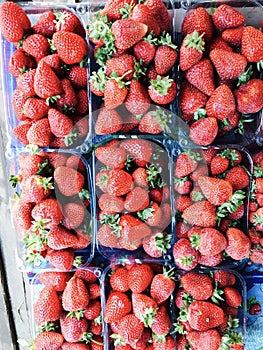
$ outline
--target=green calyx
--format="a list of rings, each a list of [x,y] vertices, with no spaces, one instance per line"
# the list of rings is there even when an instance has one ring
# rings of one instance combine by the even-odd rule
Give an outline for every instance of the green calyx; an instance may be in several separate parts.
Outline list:
[[[218,153],[218,155],[219,155],[223,158],[225,158],[229,160],[232,167],[233,165],[234,167],[234,162],[238,160],[239,158],[239,156],[237,152],[236,151],[236,150],[228,148],[225,148],[224,150]]]
[[[121,346],[126,344],[124,339],[118,334],[116,333],[114,333],[110,335],[110,339],[111,337],[114,341],[114,346]]]
[[[112,233],[114,235],[119,238],[120,236],[121,227],[119,224],[120,219],[120,215],[118,214],[111,214],[105,215],[103,214],[101,219],[100,222],[102,224],[106,224],[113,230]]]
[[[134,7],[134,5],[125,3],[124,6],[125,7],[120,8],[120,10],[119,11],[122,16],[122,19],[126,19],[130,18],[131,13]]]
[[[145,221],[149,218],[153,216],[155,214],[153,214],[155,210],[150,206],[142,210],[137,212],[138,217],[142,220]]]
[[[197,202],[203,200],[205,198],[203,194],[199,191],[194,191],[196,190],[192,191],[191,195],[191,199],[195,202]]]
[[[200,52],[203,52],[204,50],[205,42],[203,38],[205,33],[203,32],[200,36],[196,30],[192,33],[187,35],[185,39],[184,40],[184,44],[186,47],[190,49],[193,48]]]
[[[186,267],[191,267],[193,266],[194,256],[183,256],[174,260],[176,261],[174,262],[178,262],[181,266],[182,265]]]
[[[75,311],[68,313],[66,317],[71,318],[71,319],[75,317],[79,320],[84,317],[84,310],[77,310],[79,311]]]
[[[98,40],[102,39],[103,41],[108,37],[111,32],[111,22],[108,21],[108,16],[106,15],[100,16],[100,11],[96,13],[95,13],[93,17],[89,23],[87,24],[88,36],[88,37],[93,39],[97,41]]]
[[[114,80],[118,83],[118,87],[122,89],[124,89],[128,84],[129,86],[130,82],[126,82],[123,80],[125,76],[131,73],[133,71],[131,70],[130,70],[126,72],[121,76],[120,75],[119,77],[117,72],[112,72],[111,76],[110,76],[109,80]]]
[[[242,205],[246,196],[245,192],[241,190],[238,190],[234,192],[229,200],[221,205],[217,208],[216,219],[219,224],[221,220],[221,219],[225,217],[229,214],[234,213],[237,209],[238,207]]]
[[[190,149],[187,149],[182,153],[188,156],[194,161],[201,161],[203,159],[201,154],[198,152],[194,151]]]
[[[18,175],[11,174],[9,178],[9,182],[10,182],[12,187],[15,188],[18,184],[20,181],[20,176]]]
[[[36,184],[44,188],[45,192],[46,191],[50,189],[54,189],[53,183],[51,182],[52,178],[53,177],[36,177],[34,180]]]
[[[197,250],[201,243],[201,236],[197,233],[193,233],[195,234],[192,234],[190,238],[191,246]]]
[[[152,164],[146,166],[146,175],[147,173],[146,181],[149,183],[150,187],[155,188],[156,186],[160,188],[164,186],[164,184],[161,179],[160,176],[162,169],[161,167],[157,167],[156,165],[152,163]]]
[[[177,49],[177,46],[172,42],[172,38],[170,33],[163,31],[158,39],[158,44],[161,45],[166,45],[170,47],[175,50]]]
[[[142,59],[138,60],[140,61],[134,60],[134,68],[135,70],[133,76],[134,79],[137,80],[139,79],[146,74],[147,68],[143,66],[143,61]]]
[[[257,70],[260,71],[263,69],[263,59],[261,59],[261,60],[257,62],[256,67],[257,65]]]
[[[163,76],[157,75],[157,77],[155,80],[153,79],[150,80],[150,87],[151,87],[157,92],[162,95],[167,95],[168,93],[168,91],[172,84],[173,80],[174,79],[169,78],[169,76],[161,77]]]
[[[74,143],[77,139],[80,133],[79,132],[76,127],[77,126],[74,126],[69,134],[63,137],[63,140],[66,146],[68,147],[74,144]]]
[[[55,327],[54,323],[49,321],[44,321],[46,322],[41,323],[40,327],[40,331],[42,332],[46,332],[55,331]]]
[[[207,116],[206,111],[206,109],[202,108],[200,108],[194,112],[194,120],[197,120],[195,121],[205,118]]]
[[[95,89],[99,91],[104,92],[105,83],[106,83],[108,79],[106,74],[105,72],[105,68],[101,67],[96,71],[93,71],[91,75],[89,80],[92,84],[94,88]]]
[[[175,176],[174,180],[174,184],[179,186],[183,186],[186,181],[188,180],[188,177],[187,176],[180,178],[176,178]]]
[[[72,264],[73,266],[77,268],[77,267],[81,266],[84,262],[83,256],[76,256],[74,259],[74,260]]]
[[[156,107],[156,109],[147,113],[151,114],[150,115],[154,116],[154,118],[155,122],[160,123],[158,124],[162,127],[163,131],[168,132],[166,133],[170,132],[170,129],[168,125],[171,124],[172,121],[171,114],[167,111],[160,107]]]
[[[244,85],[249,81],[253,73],[252,66],[251,64],[248,68],[248,69],[238,76],[238,79],[237,86]]]
[[[95,344],[103,346],[102,345],[104,344],[101,342],[97,341],[93,339],[94,335],[92,332],[84,332],[81,338],[81,341],[85,342],[87,344],[91,342]]]
[[[211,299],[215,304],[219,304],[219,301],[224,301],[224,298],[221,296],[224,294],[223,290],[219,289],[218,288],[218,284],[216,281],[215,287],[213,293],[211,297]]]
[[[151,327],[154,322],[154,317],[156,314],[158,310],[158,306],[157,308],[149,307],[150,308],[145,308],[144,313],[140,316],[142,317],[141,320],[143,322],[145,327]]]
[[[154,241],[156,246],[160,254],[164,255],[167,251],[167,250],[171,248],[171,243],[172,235],[162,233],[162,232],[155,234]]]
[[[263,177],[263,170],[260,164],[257,164],[254,166],[253,175],[255,178],[259,178]]]
[[[59,95],[53,95],[55,96],[51,96],[46,99],[46,104],[49,106],[54,103],[62,97]]]
[[[81,200],[83,201],[88,199],[89,201],[90,199],[90,192],[86,189],[82,189],[78,194],[78,195],[80,199]]]
[[[253,216],[252,221],[253,225],[257,226],[257,225],[261,228],[263,228],[263,216],[260,215],[256,213]]]
[[[238,125],[236,130],[235,131],[235,132],[240,134],[243,135],[245,131],[245,125],[246,123],[250,123],[255,121],[255,119],[249,115],[243,114],[241,114],[241,116],[238,122]]]

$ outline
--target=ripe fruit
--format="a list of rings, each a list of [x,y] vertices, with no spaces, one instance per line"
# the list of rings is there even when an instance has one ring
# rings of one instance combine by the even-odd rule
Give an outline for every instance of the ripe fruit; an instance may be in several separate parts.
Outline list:
[[[64,31],[59,31],[54,33],[52,38],[58,54],[62,61],[67,64],[71,64],[80,63],[87,54],[87,45],[84,39],[79,35],[75,33]]]

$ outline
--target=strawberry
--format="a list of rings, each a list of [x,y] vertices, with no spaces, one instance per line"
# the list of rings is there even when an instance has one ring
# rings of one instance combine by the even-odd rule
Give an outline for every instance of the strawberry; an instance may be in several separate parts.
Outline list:
[[[198,262],[199,253],[193,248],[192,248],[189,240],[185,238],[181,238],[174,244],[173,251],[173,257],[175,262],[178,267],[186,271],[194,269],[197,266]]]
[[[222,179],[209,177],[210,176],[202,176],[198,178],[198,183],[204,195],[212,205],[220,205],[224,203],[230,199],[233,193],[233,188],[230,182],[227,181]]]
[[[103,245],[104,246],[114,248],[118,247],[118,243],[119,239],[116,234],[116,231],[107,224],[103,224],[99,229],[97,233],[97,237],[99,244]]]
[[[129,290],[128,279],[128,270],[125,268],[127,267],[121,267],[112,272],[114,273],[112,274],[111,274],[109,282],[111,287],[114,291],[125,292],[126,292]]]
[[[154,276],[153,270],[152,269],[148,264],[144,263],[140,264],[133,264],[129,270],[128,271],[128,283],[129,287],[133,293],[142,293],[146,288],[150,286],[151,283]]]
[[[139,80],[132,79],[130,83],[129,89],[125,102],[125,106],[129,112],[138,115],[136,114],[141,114],[146,113],[149,109],[151,100],[147,90],[146,89]]]
[[[34,34],[27,36],[23,41],[22,48],[27,54],[32,56],[38,60],[49,54],[50,49],[50,45],[47,39],[43,35],[39,34]]]
[[[50,249],[47,253],[46,258],[52,266],[59,270],[64,271],[68,271],[72,269],[73,268],[74,258],[74,254],[73,250],[69,248],[69,249],[58,250],[60,251]]]
[[[18,157],[18,162],[20,170],[20,172],[23,178],[24,178],[28,177],[37,173],[43,168],[45,168],[46,164],[46,160],[44,156],[45,155],[35,154],[21,153]]]
[[[47,242],[48,246],[53,249],[56,250],[64,249],[69,248],[73,246],[77,243],[77,238],[73,233],[66,229],[62,227],[58,227],[51,230],[48,235]]]
[[[248,257],[250,252],[251,244],[250,238],[246,236],[244,232],[239,229],[235,228],[229,228],[226,233],[226,237],[228,241],[228,244],[225,250],[230,256],[232,259],[237,260],[241,260]]]
[[[106,82],[104,88],[104,99],[105,107],[108,111],[108,109],[113,109],[121,105],[125,100],[128,93],[128,90],[125,84],[122,80],[122,77],[116,77],[114,76],[118,74],[113,73],[113,75]]]
[[[213,329],[210,329],[206,331],[192,331],[186,335],[187,340],[192,349],[200,349],[215,350],[219,349],[219,348],[221,344],[221,338],[220,334],[217,330]]]
[[[186,35],[180,48],[180,66],[181,70],[185,71],[192,67],[195,64],[202,58],[204,49],[205,41],[204,43],[203,37],[205,33],[203,32],[200,36],[196,30],[192,32],[194,33],[188,34]]]
[[[72,131],[73,125],[72,120],[64,114],[54,108],[50,108],[48,111],[48,119],[51,131],[55,136],[60,137],[64,137],[68,135]]]
[[[157,203],[153,202],[148,206],[148,207],[141,211],[137,212],[138,217],[142,220],[146,222],[149,226],[158,226],[162,217],[162,210],[160,206]]]
[[[44,225],[44,227],[49,228],[54,228],[59,225],[59,224],[62,219],[62,213],[61,211],[59,202],[54,198],[48,198],[42,200],[35,205],[32,211],[32,217],[37,221],[42,221]]]
[[[150,85],[148,88],[148,93],[150,97],[154,102],[158,104],[165,105],[172,102],[175,98],[177,90],[176,85],[174,80],[169,78],[169,76],[161,77],[163,76],[158,75],[156,79],[157,80],[152,80],[150,81]]]
[[[21,75],[19,75],[16,81],[17,83],[17,88],[23,92],[26,96],[34,96],[36,92],[35,91],[34,82],[37,70],[36,68],[35,68],[28,71],[27,71]]]
[[[232,307],[238,307],[241,305],[242,301],[242,296],[238,290],[238,289],[235,288],[230,286],[228,286],[223,289],[224,293],[224,297],[226,304]]]
[[[207,146],[211,144],[215,139],[218,133],[219,128],[218,126],[217,119],[213,117],[205,117],[207,118],[202,118],[194,122],[190,125],[190,137],[192,141],[198,145],[205,146]]]
[[[98,201],[98,204],[101,210],[110,214],[112,213],[112,214],[120,212],[122,212],[124,208],[124,200],[122,197],[118,197],[107,193],[105,193],[101,195]]]
[[[161,45],[157,47],[154,58],[154,63],[157,74],[161,75],[165,75],[171,70],[175,63],[178,55],[176,49],[178,48],[172,42],[170,34],[166,33],[166,36],[162,35],[159,39],[159,41]]]
[[[158,308],[157,303],[150,297],[144,294],[140,293],[132,293],[132,303],[133,311],[136,317],[143,323],[145,327],[151,327],[151,326],[153,322],[153,318]]]
[[[141,133],[158,134],[162,132],[169,132],[170,130],[169,126],[167,125],[171,124],[171,118],[170,114],[165,112],[165,110],[160,108],[161,107],[156,107],[156,109],[148,111],[148,112],[144,114],[142,118],[140,120],[138,127],[138,129]]]
[[[215,88],[214,77],[213,66],[211,61],[207,58],[203,58],[191,67],[186,73],[186,78],[188,81],[190,83],[202,92],[207,95],[210,96],[213,91]]]
[[[189,194],[192,188],[192,181],[187,178],[187,176],[180,178],[174,178],[174,190],[178,193],[182,195],[184,195]]]
[[[148,7],[144,4],[139,3],[134,6],[132,10],[130,18],[138,22],[143,23],[148,26],[147,27],[147,33],[152,33],[157,37],[159,37],[161,31],[156,17],[154,15],[153,11]]]
[[[241,42],[241,51],[248,61],[249,62],[258,62],[262,60],[263,56],[263,36],[262,32],[258,29],[251,26],[245,26],[243,32]]]
[[[95,275],[94,271],[93,271],[89,269],[77,269],[74,274],[77,277],[83,280],[84,282],[89,284],[94,283],[98,281],[98,277]]]
[[[127,157],[127,154],[124,148],[117,148],[116,146],[109,143],[105,146],[101,146],[96,149],[95,152],[96,158],[103,164],[112,169],[118,169],[124,168]],[[100,173],[102,176],[107,175],[109,174],[104,171],[102,172],[97,173],[97,177]],[[101,179],[101,175],[100,177],[99,182]],[[97,180],[96,183],[98,182]]]
[[[46,287],[52,287],[58,292],[62,292],[65,288],[67,283],[71,277],[71,274],[68,272],[48,271],[45,271],[38,275],[38,277],[39,281]]]
[[[27,139],[27,134],[29,130],[30,130],[32,125],[31,122],[25,122],[20,124],[19,124],[13,128],[12,132],[16,139],[23,144],[28,144],[29,142],[28,137]]]
[[[211,174],[213,175],[217,175],[221,174],[227,170],[229,166],[230,162],[229,159],[220,154],[219,155],[215,155],[212,159],[210,165]]]
[[[85,31],[81,22],[77,15],[71,11],[67,9],[62,9],[60,10],[55,12],[56,18],[56,30],[59,31],[66,31],[75,33],[85,38]]]
[[[149,204],[149,195],[147,191],[147,190],[137,186],[132,189],[126,196],[124,203],[124,207],[127,211],[134,212],[145,209]]]
[[[26,53],[22,48],[20,48],[15,51],[14,52],[11,57],[8,64],[8,69],[11,74],[16,78],[20,75],[24,73],[26,71],[35,68],[36,64],[33,58]]]
[[[61,302],[57,293],[54,287],[44,287],[44,288],[40,293],[36,303],[34,305],[34,316],[38,323],[39,324],[40,324],[47,321],[55,321],[59,319],[61,315],[62,311],[62,307]]]
[[[59,32],[54,33],[52,37],[55,46],[58,54],[62,61],[67,64],[72,64],[79,63],[83,60],[87,53],[87,45],[84,39],[79,35],[75,33],[71,32],[61,31],[57,31]]]
[[[132,313],[121,318],[118,323],[118,333],[125,342],[129,344],[130,343],[134,342],[136,343],[141,338],[144,328],[144,326],[142,322]]]
[[[76,107],[75,108],[75,112],[77,115],[86,116],[88,111],[88,94],[86,89],[79,89],[81,90],[77,91],[77,97],[78,103]],[[79,132],[81,123],[88,119],[84,118],[86,117],[82,117],[76,124],[77,125]],[[88,132],[88,126],[84,128],[85,132],[84,137]],[[83,135],[83,132],[81,132],[81,135]]]
[[[204,227],[215,227],[216,225],[215,216],[216,218],[216,207],[206,200],[202,200],[194,203],[184,210],[183,214],[182,215],[184,219],[184,220],[193,225]]]
[[[77,64],[71,66],[69,71],[68,74],[68,78],[72,85],[77,88],[80,89],[86,89],[87,87],[88,80],[87,73],[87,68]]]
[[[133,53],[135,57],[138,61],[143,60],[143,66],[147,66],[151,63],[154,58],[156,50],[155,44],[156,42],[156,38],[154,38],[152,34],[149,34],[133,46]]]
[[[51,11],[47,10],[40,14],[36,22],[32,27],[34,33],[36,34],[40,34],[46,37],[50,37],[55,33],[56,29],[56,15]]]
[[[124,8],[127,3],[127,5],[131,5],[133,4],[133,0],[107,0],[104,6],[101,11],[100,15],[102,16],[107,15],[109,21],[113,22],[114,21],[122,18],[122,15],[120,9]]]
[[[61,83],[59,79],[55,73],[53,71],[50,65],[49,65],[44,61],[42,61],[41,64],[38,64],[34,80],[34,89],[36,94],[41,98],[46,99],[50,97],[58,95],[62,92],[62,88]]]
[[[237,105],[237,110],[241,113],[247,114],[259,112],[260,110],[263,106],[262,90],[263,84],[262,80],[258,79],[250,79],[245,85],[241,85],[234,91],[234,95],[236,99]]]
[[[191,326],[194,330],[203,331],[217,327],[223,323],[224,319],[224,313],[222,309],[218,306],[210,302],[206,301],[197,301],[192,302],[188,308],[187,318]]]
[[[182,25],[182,32],[183,36],[185,36],[192,33],[196,30],[200,36],[204,32],[204,38],[206,43],[211,41],[212,36],[213,32],[213,27],[211,18],[207,11],[202,7],[197,7],[197,8],[187,14],[187,15],[184,19]]]
[[[175,349],[175,340],[172,335],[169,334],[164,337],[161,336],[160,338],[156,335],[153,336],[153,349],[164,350],[170,350]]]
[[[94,320],[100,316],[101,312],[101,303],[100,301],[95,299],[96,300],[90,300],[89,304],[86,308],[84,312],[84,315],[86,319],[90,320]]]
[[[27,98],[23,106],[23,112],[26,117],[31,119],[33,120],[37,120],[47,116],[49,110],[49,106],[47,105],[45,100],[35,97],[31,97]]]
[[[33,175],[23,180],[21,184],[22,190],[21,196],[22,200],[33,203],[36,203],[40,201],[45,198],[49,197],[51,193],[51,190],[54,188],[50,178],[44,177],[40,175]]]
[[[228,86],[224,84],[222,84],[213,91],[211,95],[206,104],[206,112],[208,117],[213,117],[218,119],[219,120],[223,120],[229,118],[235,112],[236,108],[236,104],[234,96]]]
[[[42,65],[42,62],[44,62],[48,64],[52,69],[53,71],[59,78],[63,77],[63,63],[58,54],[56,53],[55,53],[43,57],[38,63],[40,65]]]
[[[162,305],[160,305],[155,315],[154,314],[154,319],[151,328],[152,332],[158,335],[167,335],[170,330],[172,325],[171,320],[167,311],[166,307]]]
[[[173,270],[172,269],[168,271],[164,268],[163,273],[157,274],[156,273],[151,282],[150,293],[151,297],[155,300],[158,305],[162,303],[170,297],[170,296],[173,292],[176,284],[175,283],[174,279]]]
[[[120,196],[126,194],[130,191],[131,191],[134,185],[133,184],[132,176],[127,172],[121,169],[112,169],[114,170],[110,170],[108,177],[107,188],[108,193],[115,196]]]
[[[27,97],[23,92],[23,91],[16,88],[13,93],[12,96],[12,105],[15,115],[19,121],[21,121],[28,120],[23,111],[23,107],[27,99]]]
[[[191,151],[186,151],[178,155],[175,168],[175,176],[178,178],[183,178],[193,172],[197,167],[198,163],[197,161],[201,159],[198,153],[190,150]]]
[[[148,29],[147,25],[137,21],[130,18],[128,19],[120,19],[115,21],[112,25],[111,29],[115,39],[114,43],[117,49],[125,50],[130,48],[139,41],[146,35]]]
[[[232,52],[233,50],[233,48],[221,37],[214,37],[212,41],[210,42],[209,47],[209,51],[212,51],[214,49],[223,49],[223,50]],[[231,30],[235,30],[233,29],[228,29]],[[223,36],[223,33],[222,34]]]
[[[186,273],[182,276],[180,281],[184,290],[195,299],[198,300],[207,300],[212,296],[214,289],[213,284],[213,280],[210,276],[196,272],[190,272]]]
[[[230,182],[232,186],[234,191],[246,188],[249,184],[250,183],[250,179],[248,174],[246,170],[241,166],[234,166],[228,171],[225,177],[225,180]]]
[[[165,4],[160,0],[146,0],[144,4],[150,9],[157,21],[160,28],[161,32],[164,31],[168,32],[170,29],[170,20],[169,13],[167,9]]]
[[[241,54],[233,52],[226,52],[225,50],[219,49],[215,49],[211,51],[210,52],[209,56],[212,62],[215,67],[218,74],[221,79],[226,80],[231,79],[235,79],[244,72],[247,65],[247,61],[245,57]]]
[[[75,107],[76,107],[78,103],[77,96],[72,85],[71,84],[70,80],[66,78],[65,78],[61,80],[62,91],[59,98],[55,100],[55,105],[60,111],[65,113],[66,114],[70,114],[75,111]]]
[[[132,305],[131,302],[130,298],[124,293],[116,291],[112,291],[107,298],[103,316],[105,321],[105,322],[109,323],[117,321],[119,321],[121,318],[130,313]]]
[[[62,335],[62,334],[52,331],[45,331],[40,333],[35,337],[34,344],[36,350],[45,350],[49,349],[50,350],[57,350],[61,347],[64,342],[64,338]]]
[[[16,42],[20,41],[27,32],[31,29],[31,25],[30,20],[25,11],[17,3],[11,2],[6,2],[1,5],[0,12],[0,26],[2,34],[7,41],[12,42]]]
[[[19,201],[13,210],[13,216],[16,224],[19,230],[23,231],[27,231],[31,227],[32,223],[32,219],[31,212],[33,208],[34,204],[32,203],[28,203],[21,201]]]
[[[153,153],[153,145],[150,141],[142,139],[129,139],[122,141],[120,144],[120,148],[125,150],[134,160],[137,166],[142,167],[144,167],[149,164]]]
[[[162,257],[167,251],[171,246],[170,242],[172,237],[164,232],[157,232],[152,234],[150,235],[152,236],[146,237],[143,240],[143,248],[146,253],[150,256],[156,258]]]
[[[84,177],[80,172],[68,167],[63,166],[59,166],[54,170],[54,174],[53,175],[55,184],[61,193],[65,196],[73,196],[79,193],[82,189],[84,185],[84,181],[85,181]]]
[[[203,228],[197,233],[192,235],[191,240],[191,245],[199,251],[201,255],[208,256],[219,254],[221,252],[225,249],[227,245],[227,241],[223,234],[219,231],[213,228]]]
[[[227,286],[233,286],[236,282],[236,276],[232,273],[229,272],[225,270],[216,270],[215,272],[214,270],[213,278],[214,280],[217,284],[219,288],[221,288]]]
[[[242,36],[243,36],[244,26],[239,26],[241,27],[227,29],[222,32],[222,39],[224,40],[231,45],[236,46],[241,46]],[[244,56],[247,58],[245,55]]]
[[[85,309],[89,303],[89,293],[85,286],[83,280],[75,276],[73,276],[68,282],[66,287],[63,292],[62,297],[62,305],[65,311],[71,311],[69,312]]]
[[[216,10],[213,14],[212,16],[212,20],[215,27],[220,30],[225,30],[223,29],[238,27],[243,25],[246,19],[245,16],[238,11],[233,7],[227,4],[221,4]]]
[[[88,329],[88,321],[83,317],[79,319],[77,316],[69,316],[65,314],[63,314],[60,318],[60,322],[61,332],[66,342],[77,342],[81,340],[83,333],[87,331]]]
[[[109,110],[105,107],[103,107],[99,110],[95,126],[95,130],[96,134],[101,135],[109,134],[114,133],[118,131],[122,128],[122,120],[120,115],[117,110],[113,109]]]

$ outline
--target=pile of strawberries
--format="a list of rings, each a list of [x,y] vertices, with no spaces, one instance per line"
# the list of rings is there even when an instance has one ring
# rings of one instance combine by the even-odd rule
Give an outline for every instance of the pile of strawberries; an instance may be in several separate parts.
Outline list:
[[[231,271],[218,269],[213,271],[192,272],[182,273],[180,280],[180,286],[176,289],[175,296],[175,303],[177,316],[177,320],[173,327],[176,334],[176,350],[193,349],[199,350],[202,349],[212,350],[225,349],[240,350],[244,349],[243,336],[240,330],[244,326],[239,324],[239,320],[242,319],[239,310],[241,310],[243,302],[242,288],[242,283],[238,276]]]
[[[182,74],[181,81],[179,102],[182,119],[190,125],[190,137],[194,143],[204,146],[212,144],[216,138],[233,129],[244,134],[244,122],[256,120],[256,115],[263,106],[263,82],[260,78],[259,72],[262,68],[263,50],[263,34],[261,30],[250,25],[245,25],[246,19],[244,15],[229,4],[222,4],[209,13],[204,7],[198,6],[188,12],[182,23],[182,31],[183,39],[180,47],[179,62]]]
[[[259,264],[263,265],[263,156],[262,151],[258,151],[253,157],[254,163],[254,167],[253,176],[250,195],[249,214],[249,228],[248,233],[251,240],[252,246],[249,258],[252,263]]]
[[[133,263],[130,262],[123,265],[112,265],[112,271],[106,277],[107,284],[106,291],[106,304],[103,313],[103,317],[108,326],[108,332],[109,346],[112,347],[113,343],[116,350],[120,350],[124,348],[129,350],[136,349],[160,349],[173,350],[175,347],[175,341],[171,333],[172,329],[171,296],[174,292],[176,284],[173,278],[173,270],[166,270],[163,265],[151,262]]]
[[[14,166],[18,168],[14,174],[10,176],[10,180],[16,191],[13,202],[12,214],[20,239],[23,243],[23,260],[30,269],[47,263],[60,270],[69,270],[86,262],[87,257],[75,256],[75,251],[82,250],[87,250],[91,243],[90,191],[89,190],[87,169],[81,158],[74,154],[58,152],[40,152],[35,154],[29,153],[20,153]]]
[[[173,255],[177,266],[185,270],[192,270],[199,264],[207,266],[215,266],[221,263],[227,256],[237,261],[250,257],[251,240],[247,235],[247,197],[249,192],[251,163],[247,154],[237,148],[219,147],[210,146],[199,150],[186,150],[178,156],[174,170],[175,209],[177,222],[175,231],[177,240],[173,247]]]
[[[9,71],[16,80],[16,86],[10,102],[17,120],[12,130],[12,134],[23,145],[32,144],[42,147],[63,148],[75,146],[81,144],[87,136],[89,129],[88,115],[87,72],[86,64],[88,47],[85,40],[86,32],[80,20],[72,11],[64,9],[58,10],[47,10],[41,13],[35,24],[31,23],[28,14],[17,4],[8,0],[0,8],[0,27],[5,40],[14,44],[14,51],[8,64]]]
[[[128,138],[123,140],[113,140],[104,145],[99,146],[95,151],[96,161],[96,193],[98,200],[98,220],[100,224],[97,233],[98,242],[102,249],[111,248],[124,249],[128,251],[138,250],[142,245],[145,252],[152,257],[162,257],[170,246],[171,235],[163,231],[168,227],[171,221],[171,211],[168,168],[169,162],[167,151],[160,144],[144,139],[132,139]]]
[[[101,289],[99,280],[97,276],[98,269],[92,268],[87,269],[79,269],[74,272],[66,272],[46,271],[38,274],[35,278],[33,286],[33,292],[42,283],[42,290],[37,294],[37,299],[34,304],[34,318],[37,324],[37,335],[33,342],[33,348],[37,350],[41,349],[52,350],[58,349],[67,350],[103,350],[102,328],[101,305]]]
[[[111,134],[116,132],[127,133],[134,131],[142,133],[157,134],[164,132],[169,132],[172,120],[170,112],[161,106],[168,107],[174,101],[177,91],[176,84],[172,76],[175,63],[178,55],[177,48],[174,44],[171,29],[171,21],[168,10],[161,0],[147,0],[142,3],[132,0],[125,1],[108,1],[102,9],[95,13],[88,24],[88,37],[93,46],[93,61],[89,83],[93,96],[93,112],[95,120],[95,134],[100,135]]]

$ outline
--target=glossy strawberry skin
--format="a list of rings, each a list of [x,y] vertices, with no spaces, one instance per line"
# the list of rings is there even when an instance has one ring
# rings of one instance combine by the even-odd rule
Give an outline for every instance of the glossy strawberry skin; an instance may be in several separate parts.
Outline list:
[[[59,31],[55,33],[54,33],[52,39],[53,37],[55,47],[56,47],[58,55],[60,56],[61,60],[67,64],[71,64],[80,63],[83,59],[87,53],[87,46],[85,41],[82,37],[77,34],[70,32],[63,31]]]

